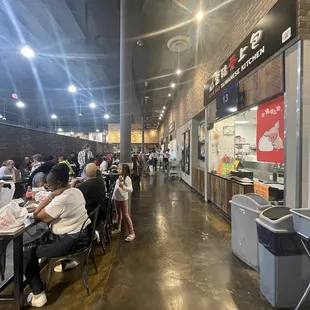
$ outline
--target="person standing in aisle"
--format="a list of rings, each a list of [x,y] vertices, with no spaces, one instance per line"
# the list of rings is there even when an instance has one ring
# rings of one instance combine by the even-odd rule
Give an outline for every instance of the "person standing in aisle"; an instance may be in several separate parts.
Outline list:
[[[159,155],[159,153],[157,149],[154,149],[154,171],[157,172],[157,167]]]
[[[91,149],[89,144],[85,144],[87,145],[84,145],[83,150],[78,153],[78,162],[80,166],[80,169],[83,170],[87,163],[90,158],[94,158],[93,153],[92,155]]]
[[[135,239],[135,234],[131,218],[129,214],[128,205],[128,200],[129,196],[128,193],[133,193],[132,181],[130,177],[130,167],[126,164],[121,164],[118,169],[119,178],[117,179],[112,198],[115,202],[117,213],[117,222],[118,228],[116,233],[121,233],[121,228],[122,218],[124,218],[126,224],[128,229],[129,234],[125,241],[130,242]]]

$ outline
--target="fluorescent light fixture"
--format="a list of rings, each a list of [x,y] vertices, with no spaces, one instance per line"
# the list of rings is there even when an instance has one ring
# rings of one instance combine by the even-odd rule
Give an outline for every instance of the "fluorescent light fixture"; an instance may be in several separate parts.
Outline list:
[[[170,94],[169,92],[168,97],[171,97],[171,93]]]
[[[21,51],[22,55],[28,58],[34,58],[35,56],[35,52],[34,54],[33,48],[32,50],[29,46],[25,46],[21,48]]]
[[[25,104],[21,101],[19,101],[16,103],[17,107],[21,108],[25,107]]]
[[[93,109],[96,108],[96,104],[92,102],[91,102],[89,106],[89,107]]]
[[[70,85],[68,88],[68,91],[72,93],[75,93],[77,90],[75,86],[74,85]]]
[[[0,119],[3,119],[3,115],[1,113],[0,115]]]
[[[96,129],[96,132],[99,132],[99,129]]]
[[[79,113],[80,118],[82,115],[83,117],[82,113]]]
[[[177,69],[176,72],[177,75],[181,75],[182,71],[179,69]]]
[[[237,108],[235,107],[231,108],[229,108],[229,111],[232,112],[236,112],[237,110]]]
[[[175,83],[171,83],[171,87],[174,88],[175,88],[176,84]]]
[[[249,123],[249,121],[235,121],[235,124],[245,124]]]
[[[58,128],[58,132],[63,132],[63,129],[62,128]]]
[[[71,130],[70,135],[73,135],[75,133],[72,131]]]
[[[257,106],[250,109],[252,111],[257,111],[258,109],[258,107]]]
[[[204,15],[205,14],[201,11],[199,11],[196,15],[196,20],[199,22],[203,19]]]
[[[104,114],[104,118],[107,119],[109,119],[110,115],[109,117],[109,114]]]
[[[53,114],[51,116],[52,119],[57,119],[57,115]]]

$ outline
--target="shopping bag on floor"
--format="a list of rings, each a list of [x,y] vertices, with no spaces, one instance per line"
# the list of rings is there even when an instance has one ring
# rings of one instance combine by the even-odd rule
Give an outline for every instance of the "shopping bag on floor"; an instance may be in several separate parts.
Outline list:
[[[28,214],[28,212],[26,208],[21,208],[17,203],[12,201],[8,204],[0,209],[0,233],[13,232],[17,230],[23,226]]]

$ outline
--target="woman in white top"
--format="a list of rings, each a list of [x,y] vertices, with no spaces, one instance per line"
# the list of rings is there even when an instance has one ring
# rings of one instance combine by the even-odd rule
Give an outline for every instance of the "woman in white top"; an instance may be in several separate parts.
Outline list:
[[[132,182],[130,175],[130,169],[128,165],[123,164],[119,166],[118,171],[119,177],[117,181],[115,186],[112,198],[115,202],[117,213],[118,223],[118,228],[117,232],[121,232],[121,228],[122,216],[126,223],[129,233],[128,237],[124,240],[129,243],[135,239],[135,235],[133,226],[132,221],[129,215],[128,208],[128,193],[133,191]]]
[[[103,172],[107,171],[108,169],[108,163],[106,159],[106,156],[105,158],[104,156],[103,161],[100,166],[100,171]]]
[[[40,271],[38,259],[44,257],[56,257],[66,255],[70,253],[79,235],[80,230],[85,222],[87,227],[90,224],[85,206],[85,200],[81,191],[70,187],[68,183],[69,179],[68,169],[67,165],[59,164],[52,168],[47,177],[47,186],[52,193],[34,210],[34,218],[45,223],[49,223],[51,232],[44,242],[36,247],[27,248],[24,252],[24,257],[25,275],[32,291],[27,300],[35,307],[41,307],[48,301],[44,291],[44,286],[40,276]],[[87,245],[89,241],[88,229],[84,228],[80,237],[79,246],[83,247]]]

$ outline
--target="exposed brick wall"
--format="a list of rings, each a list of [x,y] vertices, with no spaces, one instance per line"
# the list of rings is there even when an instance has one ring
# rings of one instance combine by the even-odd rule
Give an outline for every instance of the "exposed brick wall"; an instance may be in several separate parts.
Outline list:
[[[199,63],[203,64],[194,70],[188,71],[184,74],[183,80],[191,82],[181,86],[175,96],[174,102],[169,111],[169,117],[163,122],[164,132],[173,118],[175,119],[177,129],[192,118],[202,110],[204,109],[204,104],[203,100],[204,94],[204,86],[207,81],[212,75],[238,46],[260,20],[273,6],[278,0],[240,0],[234,3],[237,7],[228,22],[229,24],[228,31],[221,35],[217,43],[211,45],[215,48],[209,48],[203,51],[204,55],[199,57]],[[310,1],[298,0],[310,3]],[[159,132],[163,132],[162,127]]]
[[[297,18],[298,26],[299,38],[301,39],[305,39],[310,40],[310,1],[308,0],[298,0],[298,14]]]
[[[52,155],[57,155],[63,154],[67,156],[74,150],[79,151],[86,143],[90,144],[93,154],[102,154],[111,151],[112,146],[98,142],[58,135],[57,134],[42,132],[30,129],[21,128],[16,126],[0,124],[0,162],[9,159],[19,160],[26,156],[31,156],[38,153],[45,157]]]

